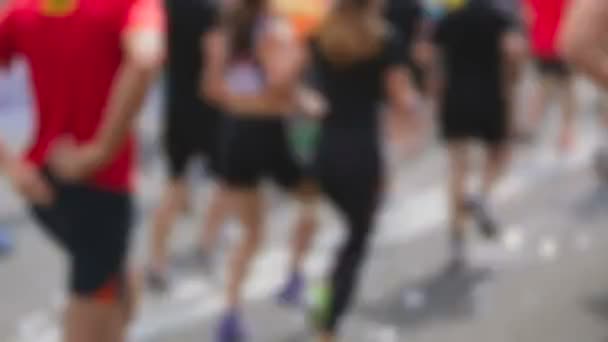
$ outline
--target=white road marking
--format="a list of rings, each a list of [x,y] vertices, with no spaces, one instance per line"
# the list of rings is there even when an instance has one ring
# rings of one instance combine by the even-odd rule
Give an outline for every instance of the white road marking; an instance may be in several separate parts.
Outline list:
[[[544,261],[552,261],[556,259],[559,251],[559,247],[557,243],[555,238],[551,237],[544,237],[540,242],[538,248],[538,253],[540,258]]]
[[[525,238],[523,233],[523,229],[518,225],[514,225],[507,228],[503,237],[502,242],[505,249],[509,252],[513,253],[517,253],[521,251],[524,246],[525,242]]]

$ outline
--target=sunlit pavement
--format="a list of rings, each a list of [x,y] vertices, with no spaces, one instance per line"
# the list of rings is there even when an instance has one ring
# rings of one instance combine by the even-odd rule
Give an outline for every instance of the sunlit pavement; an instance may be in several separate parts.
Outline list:
[[[357,305],[346,319],[343,329],[343,342],[414,341],[477,341],[500,342],[577,341],[608,342],[608,186],[602,186],[590,167],[592,154],[600,138],[593,116],[586,107],[578,128],[584,135],[573,154],[564,160],[555,154],[553,123],[533,147],[519,148],[513,167],[498,192],[498,212],[504,227],[503,239],[492,244],[472,233],[470,247],[471,265],[467,271],[457,275],[443,273],[446,254],[445,158],[439,148],[431,148],[421,157],[404,162],[396,175],[379,220],[378,230],[365,272]],[[3,185],[0,194],[0,223],[15,235],[17,247],[12,256],[0,259],[0,341],[58,341],[59,312],[65,303],[63,296],[65,264],[63,258],[24,214],[23,205]],[[141,314],[132,331],[133,341],[211,341],[213,327],[222,309],[222,297],[224,252],[239,231],[231,221],[218,250],[216,271],[208,274],[194,268],[176,268],[170,292],[162,295],[146,292]],[[294,206],[282,196],[269,190],[271,208],[267,241],[255,266],[247,290],[246,316],[254,342],[309,341],[311,337],[303,311],[283,308],[274,303],[273,296],[285,276],[288,239]],[[139,222],[135,240],[134,265],[141,265],[145,257],[145,247],[152,212],[161,190],[164,169],[160,160],[155,115],[147,114],[142,122],[142,168],[140,173]],[[324,207],[322,215],[323,228],[307,266],[311,281],[319,280],[330,264],[334,249],[340,240],[340,225],[332,211]],[[201,189],[193,195],[194,213],[177,224],[173,250],[178,257],[189,253],[193,248],[207,191],[206,183],[195,177]],[[28,128],[26,112],[18,98],[2,97],[0,112],[0,134],[19,146]],[[160,105],[153,101],[147,111],[156,112]],[[10,84],[18,83],[18,76]]]

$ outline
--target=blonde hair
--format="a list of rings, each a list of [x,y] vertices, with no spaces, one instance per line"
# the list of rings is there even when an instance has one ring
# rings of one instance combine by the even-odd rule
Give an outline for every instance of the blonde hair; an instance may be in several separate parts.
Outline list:
[[[342,0],[334,9],[325,22],[319,31],[318,38],[320,50],[331,63],[340,66],[348,66],[358,62],[372,58],[381,52],[384,38],[388,31],[387,26],[381,14],[369,9],[369,0]]]

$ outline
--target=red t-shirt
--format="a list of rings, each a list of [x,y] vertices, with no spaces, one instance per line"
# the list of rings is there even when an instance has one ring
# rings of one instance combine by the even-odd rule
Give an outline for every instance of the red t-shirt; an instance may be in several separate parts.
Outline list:
[[[535,56],[543,58],[554,58],[558,56],[556,46],[556,42],[558,33],[562,18],[565,13],[569,0],[526,0],[526,7],[528,19],[530,24],[529,31],[531,39],[531,48]]]
[[[11,0],[0,16],[0,62],[10,63],[13,56],[20,55],[29,65],[36,102],[37,116],[35,127],[35,137],[26,155],[27,159],[40,167],[45,164],[50,147],[57,138],[70,135],[79,143],[86,143],[92,139],[103,121],[105,110],[114,80],[123,58],[123,41],[126,35],[140,29],[163,30],[162,7],[158,0]],[[110,191],[130,192],[133,172],[135,140],[132,134],[119,150],[113,161],[93,176],[90,184]]]

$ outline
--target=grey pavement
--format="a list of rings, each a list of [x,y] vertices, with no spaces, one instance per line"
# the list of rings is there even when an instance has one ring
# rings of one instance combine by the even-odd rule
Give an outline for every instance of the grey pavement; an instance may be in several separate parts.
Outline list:
[[[394,172],[395,177],[378,221],[378,229],[364,274],[358,300],[345,322],[342,341],[353,342],[450,341],[529,342],[608,342],[608,273],[605,266],[608,255],[608,185],[598,180],[591,167],[592,155],[601,138],[592,113],[585,107],[579,121],[579,130],[583,135],[575,154],[562,160],[555,153],[555,120],[551,120],[537,143],[532,146],[518,148],[512,168],[498,192],[497,211],[505,229],[502,241],[490,244],[473,234],[470,244],[471,267],[463,274],[453,275],[442,272],[446,257],[445,155],[434,145],[420,157],[402,162]],[[12,194],[6,184],[0,182],[0,223],[16,235],[18,248],[10,258],[0,259],[0,342],[57,342],[61,308],[65,305],[64,290],[65,259],[32,223],[19,199]],[[194,268],[176,268],[172,290],[162,295],[145,292],[141,313],[132,330],[131,340],[147,342],[212,341],[213,326],[222,310],[225,252],[238,235],[238,227],[232,222],[227,225],[218,256],[216,271],[208,275]],[[246,314],[254,342],[295,342],[312,340],[303,312],[280,307],[274,303],[272,296],[285,276],[290,228],[295,206],[289,199],[269,188],[268,197],[271,203],[267,241],[256,263],[246,290]],[[139,173],[138,220],[133,257],[133,265],[142,265],[145,260],[151,213],[158,202],[164,176],[159,144],[158,95],[154,93],[140,126],[142,141],[142,166]],[[0,135],[10,138],[13,145],[22,146],[29,128],[27,99],[10,85],[23,87],[22,76],[14,75],[0,83],[0,88],[12,92],[0,94]],[[322,212],[322,231],[306,266],[311,283],[321,279],[342,236],[341,223],[331,208],[324,206]],[[193,193],[194,212],[177,223],[172,248],[177,257],[187,255],[195,245],[201,213],[210,189],[193,168],[193,184],[198,185]],[[593,92],[583,86],[582,95],[588,104]]]

